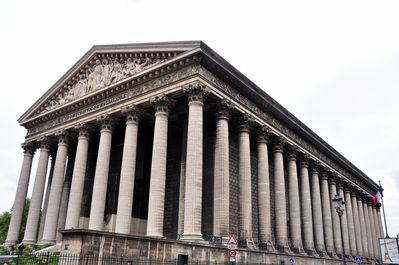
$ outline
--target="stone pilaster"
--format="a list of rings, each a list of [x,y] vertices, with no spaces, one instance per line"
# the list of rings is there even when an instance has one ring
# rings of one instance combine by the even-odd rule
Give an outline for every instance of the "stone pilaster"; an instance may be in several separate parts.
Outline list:
[[[37,231],[40,218],[43,218],[41,223],[45,223],[44,222],[43,216],[41,217],[40,216],[44,193],[48,165],[50,153],[51,144],[51,140],[47,137],[42,137],[37,141],[40,145],[40,153],[39,158],[32,194],[30,206],[28,213],[27,221],[25,231],[23,242],[25,244],[33,244],[37,242]]]
[[[270,203],[271,199],[270,192],[269,160],[268,155],[268,140],[270,132],[270,128],[263,126],[258,130],[257,139],[258,168],[258,196],[259,230],[259,238],[260,242],[267,242],[268,244],[272,244],[272,235],[271,218]]]
[[[356,191],[353,187],[351,190],[352,207],[353,209],[353,215],[355,232],[354,236],[356,241],[356,247],[357,251],[356,255],[359,256],[363,256],[363,252],[362,235],[362,230],[360,222],[359,214],[357,197],[356,195]]]
[[[126,118],[126,126],[121,169],[120,184],[118,202],[117,214],[115,232],[119,233],[130,234],[133,203],[134,188],[135,174],[137,151],[138,128],[141,115],[144,112],[135,105],[131,104],[121,109],[122,113]]]
[[[98,230],[100,231],[104,229],[104,220],[106,197],[109,169],[111,150],[112,136],[113,130],[119,121],[120,120],[110,115],[102,115],[97,118],[97,122],[101,125],[101,132],[98,150],[98,154],[96,166],[91,205],[89,225],[89,229],[94,230]]]
[[[164,204],[165,194],[166,172],[167,150],[168,122],[169,113],[175,102],[163,94],[149,100],[155,109],[155,118],[154,135],[152,164],[151,167],[151,176],[149,198],[147,228],[147,236],[156,237],[163,237]]]
[[[10,245],[14,244],[18,241],[23,215],[29,183],[30,177],[33,158],[36,149],[36,145],[31,142],[26,142],[21,145],[24,151],[24,156],[19,179],[11,217],[6,240],[5,244]]]
[[[328,177],[328,172],[324,170],[320,173],[320,180],[322,205],[323,221],[324,236],[326,248],[327,252],[332,253],[334,253],[334,244],[333,229],[331,212],[331,201],[329,192]]]
[[[230,175],[229,168],[229,120],[230,112],[234,107],[230,101],[224,99],[217,103],[216,118],[216,131],[215,146],[214,169],[214,196],[213,235],[225,237],[227,241],[229,234],[229,215],[230,209],[229,204],[230,200],[229,191],[230,184],[229,179]]]
[[[293,146],[289,146],[287,149],[287,158],[288,186],[289,213],[289,217],[291,245],[295,248],[302,248],[302,238],[301,219],[300,204],[299,191],[297,163],[297,159],[298,151],[297,147]]]
[[[345,202],[345,209],[347,221],[348,233],[350,235],[349,244],[350,252],[347,253],[355,257],[357,254],[357,250],[355,234],[356,233],[355,229],[354,220],[354,216],[352,204],[352,201],[350,193],[350,187],[348,187],[346,183],[344,186]]]
[[[49,201],[44,227],[43,233],[43,237],[40,242],[40,244],[54,244],[56,241],[56,235],[58,227],[58,220],[60,208],[61,198],[64,180],[64,175],[65,171],[68,152],[68,146],[70,138],[69,132],[65,130],[60,130],[56,132],[55,136],[58,137],[58,146],[55,164],[53,177],[50,190]]]
[[[203,166],[203,104],[205,98],[209,92],[208,88],[200,82],[182,88],[184,92],[188,97],[189,113],[188,121],[187,144],[186,171],[185,209],[184,224],[184,231],[182,237],[183,240],[193,241],[198,240],[204,240],[201,232],[202,216],[202,188]]]
[[[238,171],[239,179],[239,202],[240,206],[239,210],[240,214],[240,233],[239,237],[243,239],[252,239],[252,201],[251,178],[250,148],[250,139],[249,135],[251,126],[253,122],[253,118],[247,114],[243,114],[240,118],[239,122],[238,131],[238,145],[239,173]]]
[[[301,218],[302,224],[303,244],[305,249],[311,250],[315,250],[314,241],[314,235],[312,215],[312,206],[311,193],[309,179],[309,157],[305,154],[301,154],[299,157],[299,170],[300,178],[301,210],[302,216]]]
[[[84,179],[85,181],[87,163],[89,143],[91,134],[95,131],[95,127],[87,123],[80,123],[75,126],[75,129],[79,131],[79,134],[77,147],[76,156],[72,179],[71,188],[70,192],[74,196],[70,196],[68,205],[65,229],[75,229],[79,228],[79,222],[82,204],[82,201],[84,189]]]
[[[274,200],[275,214],[275,228],[276,244],[283,246],[288,247],[288,236],[287,219],[286,202],[285,183],[284,170],[283,151],[284,145],[286,141],[282,137],[278,137],[273,141],[272,152],[273,150],[274,172],[274,180],[275,196]]]
[[[310,172],[311,186],[312,204],[313,208],[312,209],[313,227],[314,231],[315,247],[317,251],[322,253],[325,252],[324,233],[323,220],[322,209],[321,194],[319,176],[319,172],[320,164],[313,160],[310,164]]]

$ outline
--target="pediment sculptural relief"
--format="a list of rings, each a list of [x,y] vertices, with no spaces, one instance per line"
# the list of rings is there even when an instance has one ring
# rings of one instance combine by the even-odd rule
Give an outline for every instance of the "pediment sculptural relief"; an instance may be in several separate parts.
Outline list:
[[[160,58],[152,59],[154,58],[135,58],[124,55],[126,56],[112,57],[106,57],[102,58],[96,57],[92,64],[88,64],[74,77],[64,87],[55,99],[53,98],[46,104],[44,109],[42,109],[41,113],[46,112],[91,93],[112,84],[136,74],[155,65],[166,61],[166,59],[161,60]]]

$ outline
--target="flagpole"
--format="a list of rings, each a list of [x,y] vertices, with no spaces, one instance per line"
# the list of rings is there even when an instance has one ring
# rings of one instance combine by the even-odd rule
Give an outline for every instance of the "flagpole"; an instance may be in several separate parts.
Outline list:
[[[383,201],[383,196],[381,196],[381,204],[383,211],[384,222],[385,226],[386,234],[386,238],[389,238],[387,227],[385,212]],[[379,180],[379,185],[381,188],[381,183]]]

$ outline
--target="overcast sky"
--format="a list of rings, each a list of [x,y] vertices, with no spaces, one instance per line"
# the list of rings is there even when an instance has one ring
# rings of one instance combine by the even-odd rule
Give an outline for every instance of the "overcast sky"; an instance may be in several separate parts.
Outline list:
[[[17,123],[17,119],[94,45],[173,41],[202,40],[304,123],[373,180],[381,182],[384,189],[384,203],[390,237],[399,235],[399,103],[399,1],[276,1],[188,1],[93,0],[89,1],[79,0],[58,1],[50,0],[0,0],[0,74],[2,95],[0,99],[1,126],[0,179],[0,212],[9,211],[13,203],[23,157],[23,151],[20,146],[27,131]],[[33,185],[38,155],[36,155],[33,164],[29,197]]]

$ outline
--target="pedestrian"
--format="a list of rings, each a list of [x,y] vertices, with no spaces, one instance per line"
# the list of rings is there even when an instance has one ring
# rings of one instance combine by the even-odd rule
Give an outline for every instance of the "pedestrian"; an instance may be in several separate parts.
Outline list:
[[[11,244],[10,255],[14,255],[15,247],[14,243],[12,246]]]
[[[34,244],[33,248],[33,252],[36,252],[37,248],[37,244]]]
[[[23,253],[24,245],[25,244],[21,243],[18,248],[19,248],[19,255],[22,255]]]

